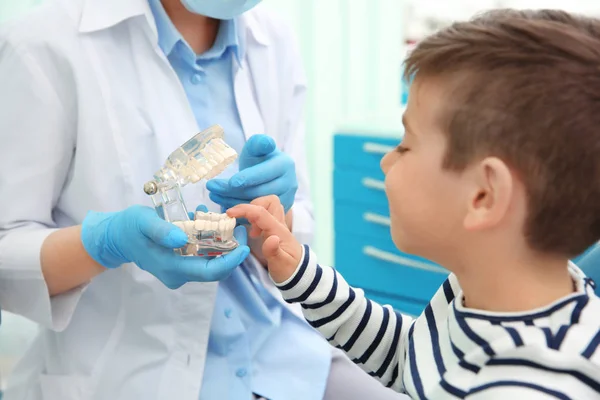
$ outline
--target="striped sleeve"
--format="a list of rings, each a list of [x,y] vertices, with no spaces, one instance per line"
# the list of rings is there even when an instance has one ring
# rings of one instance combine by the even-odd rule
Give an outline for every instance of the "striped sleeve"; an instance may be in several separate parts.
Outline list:
[[[505,354],[499,354],[489,360],[485,366],[480,370],[466,398],[468,400],[525,399],[538,399],[542,400],[557,399],[565,400],[572,399],[591,399],[600,397],[600,373],[598,367],[585,358],[546,348],[524,346]]]
[[[403,390],[401,381],[408,340],[408,332],[414,320],[410,317],[398,314],[391,306],[382,306],[365,298],[363,291],[349,286],[340,274],[332,268],[318,266],[315,254],[305,245],[302,260],[294,274],[288,280],[277,285],[286,301],[292,303],[301,302],[305,319],[335,346],[345,351],[354,362],[385,385],[399,391]]]

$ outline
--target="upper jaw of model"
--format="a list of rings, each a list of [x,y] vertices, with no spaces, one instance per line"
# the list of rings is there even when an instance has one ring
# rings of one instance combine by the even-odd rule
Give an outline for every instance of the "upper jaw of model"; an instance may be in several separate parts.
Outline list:
[[[185,232],[192,239],[200,240],[209,235],[213,235],[217,241],[224,242],[231,241],[233,238],[233,232],[236,225],[236,219],[228,217],[227,214],[222,214],[210,212],[196,212],[194,221],[174,221],[173,223]]]
[[[220,138],[217,138],[210,141],[200,152],[206,161],[205,167],[200,167],[198,173],[192,180],[193,183],[197,182],[202,179],[211,179],[225,170],[237,157],[237,153]]]
[[[237,152],[223,140],[223,129],[218,126],[214,126],[199,133],[170,154],[161,169],[154,173],[154,179],[144,184],[144,192],[152,197],[156,205],[163,202],[160,196],[156,197],[156,194],[172,188],[175,185],[184,186],[197,183],[203,179],[211,179],[218,175],[234,162],[237,157]]]

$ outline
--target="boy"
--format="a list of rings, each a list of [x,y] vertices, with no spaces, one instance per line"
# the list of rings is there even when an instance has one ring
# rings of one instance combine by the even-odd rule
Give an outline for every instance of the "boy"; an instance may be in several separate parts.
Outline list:
[[[489,12],[471,21],[452,25],[421,42],[406,61],[407,76],[415,76],[404,118],[405,135],[401,144],[381,161],[389,201],[392,239],[400,250],[428,258],[453,272],[416,321],[365,299],[362,290],[350,288],[333,268],[319,266],[312,251],[296,242],[284,223],[283,211],[276,198],[266,198],[228,210],[230,217],[245,217],[252,225],[251,235],[265,237],[263,249],[271,276],[288,302],[302,302],[304,315],[331,343],[345,350],[354,361],[384,384],[415,398],[520,399],[600,399],[600,302],[593,294],[593,284],[570,260],[600,238],[600,22],[557,11],[502,11]]]

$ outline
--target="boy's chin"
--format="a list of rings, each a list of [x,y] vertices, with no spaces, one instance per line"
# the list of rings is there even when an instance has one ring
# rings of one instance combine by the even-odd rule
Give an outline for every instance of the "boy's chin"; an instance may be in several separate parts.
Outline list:
[[[410,250],[412,246],[411,247],[410,243],[402,233],[392,233],[392,239],[394,244],[399,251],[412,254]]]
[[[412,242],[408,239],[401,233],[395,233],[397,234],[392,234],[392,238],[393,242],[398,250],[404,253],[408,254],[422,257],[427,258],[424,254],[423,247],[418,245],[417,243]]]

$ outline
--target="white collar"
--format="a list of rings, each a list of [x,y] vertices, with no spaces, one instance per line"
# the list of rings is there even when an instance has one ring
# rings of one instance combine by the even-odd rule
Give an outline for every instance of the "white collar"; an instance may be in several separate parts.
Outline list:
[[[89,33],[110,28],[128,19],[139,16],[146,16],[151,26],[154,26],[154,20],[147,0],[84,0],[83,9],[79,26],[79,31],[85,33]]]

